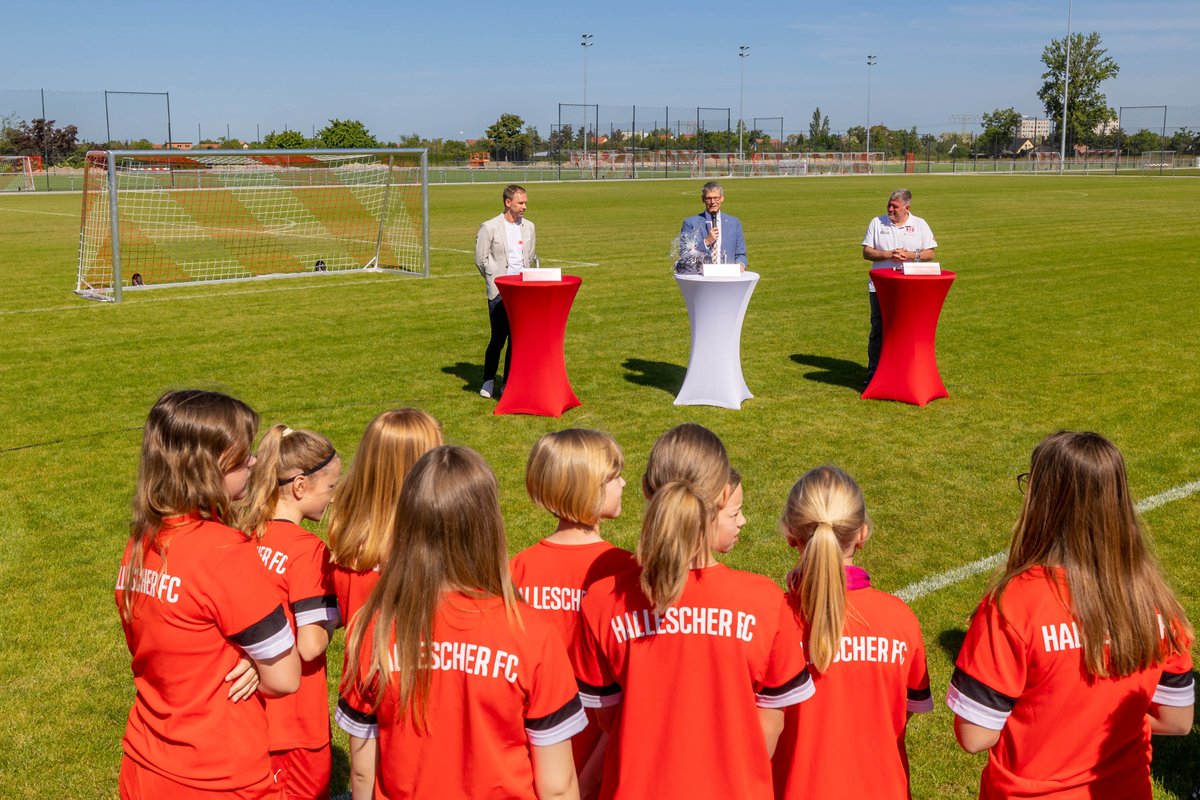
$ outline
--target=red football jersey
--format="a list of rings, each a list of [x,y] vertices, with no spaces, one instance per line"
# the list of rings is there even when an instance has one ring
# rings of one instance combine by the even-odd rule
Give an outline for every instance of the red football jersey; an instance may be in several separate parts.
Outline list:
[[[230,790],[253,785],[269,775],[267,718],[260,698],[231,703],[224,678],[243,653],[262,661],[287,653],[295,639],[283,607],[252,544],[237,530],[195,517],[168,519],[157,539],[166,549],[166,559],[147,547],[142,569],[130,575],[128,547],[114,591],[119,605],[124,590],[137,592],[131,622],[123,622],[136,692],[122,744],[125,753],[137,763],[185,785],[213,791]]]
[[[543,540],[517,554],[511,561],[511,570],[515,586],[519,589],[525,601],[536,613],[549,621],[562,633],[564,642],[569,643],[574,639],[579,622],[580,603],[588,587],[599,580],[636,567],[636,560],[632,554],[607,542],[579,545],[562,545]]]
[[[379,580],[380,573],[378,568],[360,571],[355,571],[333,564],[333,583],[342,625],[349,626],[358,610],[363,606]]]
[[[603,798],[643,798],[654,795],[654,787],[668,787],[672,797],[731,797],[766,800],[772,797],[771,769],[757,708],[784,708],[807,699],[814,692],[803,654],[800,632],[782,591],[770,579],[718,565],[690,571],[681,598],[661,614],[655,612],[639,586],[640,570],[628,571],[593,584],[582,604],[583,621],[575,642],[581,698],[588,707],[620,706],[610,736],[601,791]]]
[[[375,798],[536,798],[529,746],[547,746],[568,740],[587,724],[562,639],[548,623],[521,606],[521,625],[509,618],[501,597],[476,598],[451,592],[442,601],[435,616],[432,642],[426,644],[427,667],[432,671],[426,731],[417,731],[410,720],[398,718],[398,673],[393,673],[378,712],[372,715],[357,686],[343,687],[336,714],[339,726],[355,737],[380,739]],[[362,652],[360,679],[369,671],[371,629],[367,629]]]
[[[1150,703],[1183,707],[1195,703],[1191,653],[1173,654],[1156,668],[1121,678],[1099,678],[1087,674],[1080,634],[1069,610],[1069,591],[1063,570],[1035,567],[1008,582],[999,604],[983,600],[974,616],[959,655],[946,703],[967,722],[1001,732],[999,742],[991,748],[981,779],[980,798],[1053,798],[1057,800],[1087,800],[1097,798],[1151,799],[1150,734],[1147,713]]]
[[[256,547],[271,581],[275,584],[293,630],[309,624],[327,625],[331,630],[338,625],[339,614],[332,584],[332,571],[326,546],[317,536],[288,520],[272,520]],[[271,752],[301,748],[314,750],[330,743],[329,702],[325,655],[302,664],[300,686],[297,692],[283,697],[266,699]]]
[[[636,567],[636,560],[632,554],[607,542],[599,542],[581,545],[563,545],[543,540],[517,554],[510,562],[514,583],[533,612],[551,622],[562,634],[564,643],[570,644],[575,638],[580,619],[580,603],[589,586],[598,580]],[[585,709],[590,724],[571,741],[577,768],[581,769],[594,749],[601,732],[593,709]]]
[[[816,695],[810,701],[786,709],[786,724],[773,757],[776,798],[839,798],[843,800],[901,800],[910,797],[905,734],[907,714],[933,711],[926,657],[919,624],[912,610],[900,599],[870,587],[866,571],[851,567],[848,571],[847,607],[841,644],[825,673],[810,667]],[[864,769],[863,754],[870,753],[870,767]]]

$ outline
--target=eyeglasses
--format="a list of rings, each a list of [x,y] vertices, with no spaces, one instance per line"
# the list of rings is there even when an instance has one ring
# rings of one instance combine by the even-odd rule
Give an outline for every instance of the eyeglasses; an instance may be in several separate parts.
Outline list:
[[[1017,474],[1016,479],[1017,487],[1021,494],[1025,495],[1030,473],[1028,472]]]
[[[702,200],[706,203],[718,202],[722,200],[724,196],[705,196]]]

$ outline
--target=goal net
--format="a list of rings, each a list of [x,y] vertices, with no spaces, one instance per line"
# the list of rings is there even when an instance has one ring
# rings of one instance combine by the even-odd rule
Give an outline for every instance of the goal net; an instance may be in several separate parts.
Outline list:
[[[27,156],[0,156],[0,191],[31,191],[35,190],[34,177],[34,169],[35,157]]]
[[[122,290],[306,274],[374,270],[396,271],[429,276],[427,151],[421,148],[357,150],[92,151],[86,158],[76,294],[92,299],[120,301]]]
[[[1154,150],[1155,151],[1143,151],[1140,155],[1140,159],[1139,170],[1155,169],[1159,170],[1168,169],[1174,172],[1176,151],[1172,151]]]

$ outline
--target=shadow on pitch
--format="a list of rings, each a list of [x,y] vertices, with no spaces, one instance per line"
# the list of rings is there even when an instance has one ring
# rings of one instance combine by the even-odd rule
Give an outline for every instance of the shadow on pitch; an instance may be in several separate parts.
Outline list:
[[[469,393],[474,393],[478,391],[482,382],[483,364],[477,363],[460,361],[452,365],[443,366],[442,373],[458,378],[463,381],[462,391]]]
[[[861,393],[864,374],[864,366],[856,362],[812,354],[796,353],[790,356],[791,360],[800,365],[814,367],[815,371],[805,372],[804,377],[809,380],[849,388]]]
[[[965,639],[966,631],[963,627],[955,627],[943,631],[938,634],[937,641],[939,646],[952,662],[956,660]]]
[[[1195,734],[1181,737],[1173,736],[1155,736],[1153,743],[1153,758],[1151,764],[1152,775],[1167,791],[1180,798],[1195,798],[1200,790],[1200,742]]]
[[[664,362],[631,358],[625,360],[622,365],[627,371],[625,378],[629,383],[656,388],[675,396],[682,386],[686,373],[686,367]]]

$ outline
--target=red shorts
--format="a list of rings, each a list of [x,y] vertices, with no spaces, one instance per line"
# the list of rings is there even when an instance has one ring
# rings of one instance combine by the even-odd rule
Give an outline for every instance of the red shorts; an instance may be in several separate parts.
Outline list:
[[[239,800],[284,800],[284,795],[281,788],[270,775],[250,786],[234,790],[206,790],[183,784],[145,768],[125,755],[122,760],[119,781],[119,795],[122,800],[155,800],[159,798],[169,798],[173,800],[213,800],[218,797]]]
[[[317,749],[298,749],[270,752],[271,768],[277,782],[283,787],[284,795],[289,800],[328,800],[332,768],[330,744]]]

